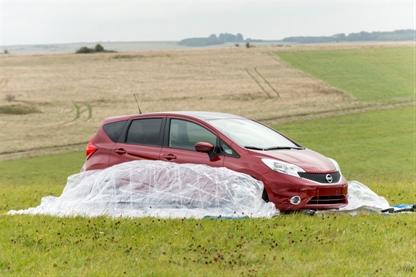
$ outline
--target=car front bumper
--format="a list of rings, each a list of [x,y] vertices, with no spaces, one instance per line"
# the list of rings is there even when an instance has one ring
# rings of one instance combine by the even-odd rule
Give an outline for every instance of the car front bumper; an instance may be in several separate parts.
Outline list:
[[[272,172],[263,177],[266,179],[262,181],[268,194],[269,201],[274,203],[278,210],[285,211],[311,209],[315,210],[334,209],[340,208],[345,206],[349,203],[347,197],[348,191],[348,184],[345,178],[341,177],[338,183],[327,184],[314,182],[310,180],[274,172]]]

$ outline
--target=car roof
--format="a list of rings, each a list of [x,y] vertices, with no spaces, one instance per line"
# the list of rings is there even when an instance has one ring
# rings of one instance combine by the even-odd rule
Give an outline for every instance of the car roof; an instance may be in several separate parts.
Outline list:
[[[112,122],[122,120],[127,120],[133,117],[137,117],[144,116],[142,117],[157,116],[163,116],[182,115],[186,117],[190,117],[199,119],[205,121],[220,119],[232,119],[230,118],[239,119],[248,119],[241,116],[225,113],[218,112],[198,111],[172,111],[170,112],[154,112],[150,113],[136,114],[120,116],[110,117],[104,120],[106,122]]]
[[[181,111],[177,112],[170,112],[171,114],[175,114],[186,115],[192,117],[193,117],[206,121],[206,120],[223,119],[237,118],[241,119],[245,119],[245,118],[240,116],[226,113],[215,112],[199,111]]]

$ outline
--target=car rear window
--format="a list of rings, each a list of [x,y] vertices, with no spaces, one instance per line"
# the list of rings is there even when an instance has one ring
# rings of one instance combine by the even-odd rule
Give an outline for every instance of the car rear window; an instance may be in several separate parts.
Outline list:
[[[105,132],[108,136],[113,142],[117,142],[122,130],[124,127],[127,121],[118,121],[120,122],[109,123],[104,125],[103,128]]]

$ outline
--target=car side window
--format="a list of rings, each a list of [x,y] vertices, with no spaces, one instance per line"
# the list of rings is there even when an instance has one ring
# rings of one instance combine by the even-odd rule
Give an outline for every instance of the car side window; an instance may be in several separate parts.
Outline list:
[[[182,120],[173,119],[170,121],[169,142],[169,147],[183,149],[191,150],[195,151],[195,144],[198,142],[208,142],[212,144],[216,147],[217,136],[203,127],[197,124],[188,121]]]
[[[154,118],[152,119],[145,119],[133,120],[129,128],[127,135],[126,143],[133,144],[138,144],[154,146],[160,146],[160,132],[161,128],[162,120],[161,118]]]
[[[112,141],[115,142],[117,141],[122,131],[122,130],[127,122],[126,119],[125,121],[121,121],[107,124],[103,126],[103,128],[105,132]]]
[[[220,144],[219,151],[222,155],[237,158],[241,157],[240,156],[236,151],[223,141],[221,139]]]

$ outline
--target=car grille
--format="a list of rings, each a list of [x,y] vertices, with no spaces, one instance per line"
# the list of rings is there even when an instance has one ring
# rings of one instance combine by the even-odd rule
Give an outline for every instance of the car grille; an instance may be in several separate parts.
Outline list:
[[[345,201],[345,196],[343,195],[333,195],[329,196],[316,196],[310,199],[307,205],[326,204],[335,204],[344,203]]]
[[[299,176],[303,178],[307,179],[320,183],[329,183],[326,176],[328,175],[328,174],[316,173],[312,173],[298,172]],[[330,183],[338,183],[341,177],[341,174],[337,171],[338,172],[330,173],[329,176],[330,174],[332,178],[332,182]]]

